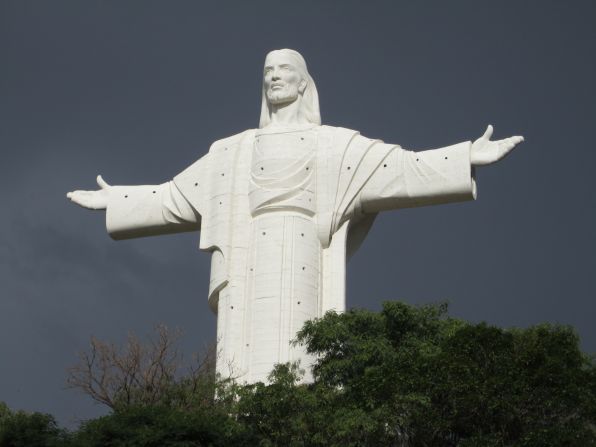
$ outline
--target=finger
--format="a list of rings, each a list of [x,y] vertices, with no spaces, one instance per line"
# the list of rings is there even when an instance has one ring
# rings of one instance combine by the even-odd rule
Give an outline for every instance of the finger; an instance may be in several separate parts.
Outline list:
[[[72,198],[72,194],[74,194],[72,192],[68,192],[66,195],[67,198],[70,199]]]
[[[71,201],[76,204],[84,208],[93,209],[95,208],[93,204],[93,199],[88,193],[88,191],[75,191],[71,196]]]
[[[501,141],[499,145],[500,146],[501,158],[510,153],[512,149],[516,146],[519,141],[516,137],[512,137]]]
[[[106,189],[110,187],[110,185],[106,182],[103,179],[101,175],[98,175],[96,180],[98,185],[102,189]]]
[[[83,204],[81,202],[82,198],[80,194],[76,193],[78,192],[76,191],[72,193],[71,192],[69,199],[74,203],[80,205],[78,206],[83,206]]]
[[[499,150],[501,154],[501,156],[503,156],[510,152],[511,150],[514,146],[512,143],[504,142],[499,145]]]
[[[78,201],[82,198],[88,197],[90,192],[91,191],[78,190],[74,191],[67,194],[67,197],[71,199],[73,201]]]
[[[512,145],[513,146],[515,146],[521,142],[524,141],[523,137],[519,136],[514,136],[507,139]]]
[[[488,139],[489,141],[493,133],[493,126],[489,124],[482,138]]]

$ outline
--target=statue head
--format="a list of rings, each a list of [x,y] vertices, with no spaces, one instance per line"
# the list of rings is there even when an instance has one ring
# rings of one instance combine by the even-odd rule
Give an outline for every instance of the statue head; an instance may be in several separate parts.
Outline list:
[[[259,127],[263,128],[270,123],[272,106],[282,106],[299,100],[299,112],[306,121],[317,125],[321,124],[318,94],[314,81],[308,72],[305,60],[297,51],[289,49],[283,49],[270,51],[266,57],[263,78],[261,113]]]

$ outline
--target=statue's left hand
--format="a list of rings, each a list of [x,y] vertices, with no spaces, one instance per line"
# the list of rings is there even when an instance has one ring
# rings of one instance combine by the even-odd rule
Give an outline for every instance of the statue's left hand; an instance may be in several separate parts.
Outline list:
[[[471,149],[471,164],[477,166],[489,165],[498,161],[505,157],[516,145],[524,140],[523,136],[515,136],[501,140],[494,141],[490,141],[493,131],[493,125],[488,125],[487,129],[482,137],[473,142]]]
[[[91,191],[79,190],[67,193],[67,197],[73,202],[85,208],[96,210],[106,209],[108,204],[110,191],[112,187],[106,182],[103,179],[99,174],[96,181],[100,189],[95,191]]]

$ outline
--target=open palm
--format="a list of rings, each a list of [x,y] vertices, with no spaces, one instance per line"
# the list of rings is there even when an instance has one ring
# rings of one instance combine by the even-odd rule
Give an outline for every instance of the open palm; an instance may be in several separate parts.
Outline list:
[[[101,175],[97,175],[97,183],[100,189],[95,191],[78,190],[67,193],[67,197],[73,202],[85,208],[98,210],[107,208],[109,194],[112,187],[102,179]]]
[[[479,166],[488,165],[496,162],[500,160],[510,153],[510,152],[516,145],[524,140],[523,136],[514,136],[502,140],[490,141],[493,131],[493,126],[489,124],[484,134],[472,144],[471,153],[471,161],[472,165]]]

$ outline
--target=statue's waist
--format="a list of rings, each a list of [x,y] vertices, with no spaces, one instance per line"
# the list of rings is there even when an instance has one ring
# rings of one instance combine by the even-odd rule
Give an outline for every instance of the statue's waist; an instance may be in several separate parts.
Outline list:
[[[295,212],[309,216],[314,216],[316,210],[315,193],[314,188],[310,185],[306,185],[302,187],[287,189],[268,189],[256,187],[251,188],[249,195],[249,204],[251,213],[253,216],[264,213],[271,212]]]

